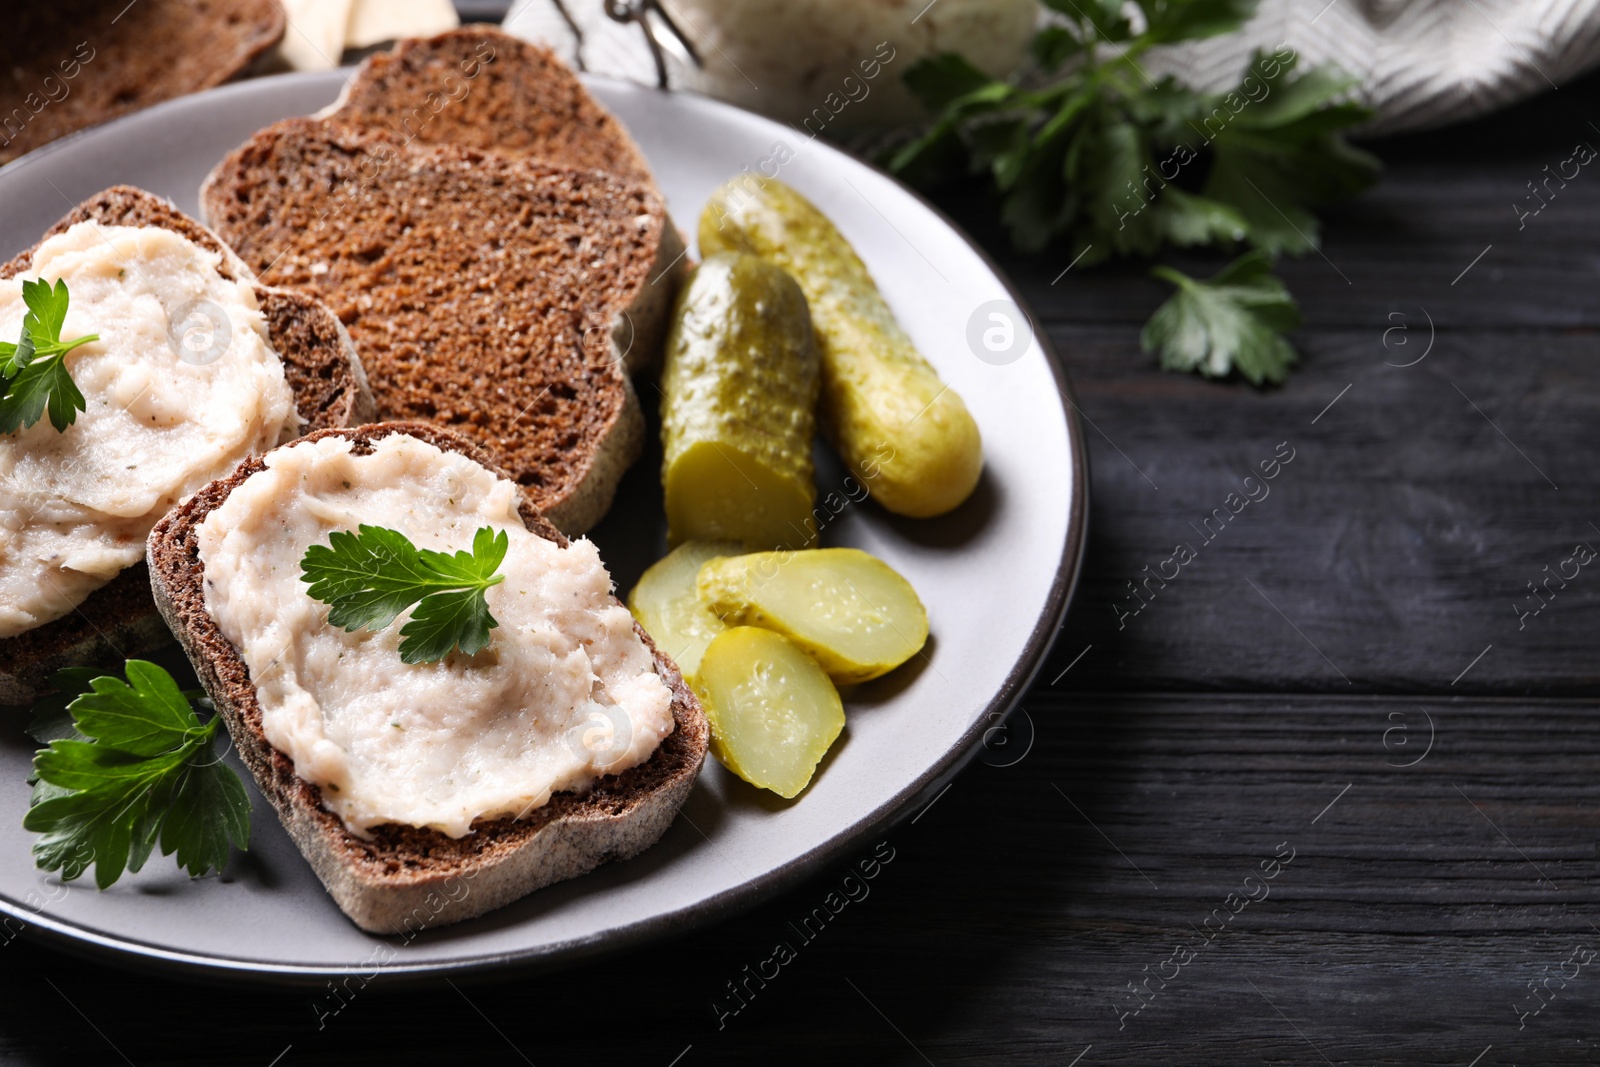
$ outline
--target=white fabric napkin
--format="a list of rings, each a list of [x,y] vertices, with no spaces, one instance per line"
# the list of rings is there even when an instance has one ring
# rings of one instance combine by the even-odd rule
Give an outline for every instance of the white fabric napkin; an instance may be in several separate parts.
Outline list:
[[[1264,0],[1255,19],[1242,32],[1147,53],[1142,63],[1151,74],[1174,73],[1196,87],[1218,90],[1237,84],[1254,47],[1272,51],[1285,42],[1300,56],[1302,68],[1331,60],[1363,81],[1358,93],[1378,114],[1362,132],[1372,134],[1425,128],[1475,116],[1561,84],[1600,62],[1600,0]],[[566,0],[569,9],[583,26],[590,42],[585,51],[589,70],[649,82],[656,80],[653,63],[639,31],[604,18],[602,0]],[[549,0],[516,0],[505,24],[516,35],[549,43],[571,56],[573,38]],[[676,84],[695,84],[694,78],[685,77],[669,43]]]
[[[1600,3],[1595,0],[1264,0],[1255,19],[1240,33],[1149,53],[1144,64],[1153,75],[1170,72],[1201,88],[1220,89],[1236,84],[1255,46],[1270,51],[1285,42],[1299,54],[1302,68],[1331,61],[1362,80],[1359,95],[1378,113],[1363,133],[1384,133],[1427,128],[1478,115],[1560,85],[1600,62]]]

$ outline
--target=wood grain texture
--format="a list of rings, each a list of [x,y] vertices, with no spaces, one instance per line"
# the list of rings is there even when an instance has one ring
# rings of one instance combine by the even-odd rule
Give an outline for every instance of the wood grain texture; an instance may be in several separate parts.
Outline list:
[[[389,1062],[728,1064],[1309,1064],[1600,1064],[1600,955],[1600,891],[1600,572],[1589,566],[1521,629],[1510,604],[1580,540],[1600,541],[1594,456],[1600,373],[1594,354],[1600,173],[1584,173],[1520,232],[1510,204],[1600,113],[1600,79],[1590,79],[1481,123],[1375,146],[1391,167],[1377,190],[1328,216],[1327,253],[1284,265],[1309,326],[1296,337],[1306,361],[1284,389],[1263,391],[1161,373],[1137,349],[1137,328],[1164,294],[1136,265],[1059,276],[1065,262],[1009,254],[982,201],[959,189],[941,200],[1004,263],[1060,349],[1086,417],[1094,467],[1092,541],[1079,596],[1055,655],[1013,724],[949,790],[887,837],[894,856],[867,881],[840,868],[732,921],[559,974],[405,991],[381,977],[330,1017],[331,997],[134,979],[11,939],[0,947],[0,1063],[298,1064]],[[1122,631],[1110,607],[1121,584],[1157,562],[1284,440],[1296,459]],[[793,930],[833,893],[857,896],[807,942]],[[749,977],[783,939],[796,953],[764,986]],[[1416,358],[1425,307],[1438,332],[1434,350],[1413,368],[1384,366]],[[1294,858],[1267,882],[1261,866],[1283,848]],[[726,983],[749,982],[742,1010],[732,1011]]]
[[[1304,360],[1285,387],[1266,391],[1158,372],[1138,347],[1138,328],[1165,293],[1131,265],[1060,276],[1064,263],[1008,254],[981,204],[956,202],[957,218],[982,234],[1026,294],[1068,369],[1087,427],[1093,472],[1092,547],[1075,611],[1046,678],[1053,678],[1090,644],[1070,683],[1100,688],[1586,694],[1600,681],[1593,651],[1600,628],[1600,581],[1585,567],[1574,580],[1545,583],[1581,541],[1600,549],[1593,428],[1600,422],[1600,380],[1595,361],[1595,253],[1600,236],[1600,174],[1581,173],[1520,231],[1512,204],[1588,127],[1572,114],[1600,95],[1593,79],[1486,122],[1412,141],[1380,142],[1390,167],[1376,190],[1328,215],[1326,254],[1283,263],[1283,272],[1308,321],[1295,338]],[[1281,441],[1297,449],[1297,460],[1212,543],[1196,529]],[[1180,542],[1194,545],[1200,557],[1126,625],[1112,606],[1137,607],[1126,584],[1158,568]],[[1217,261],[1194,260],[1196,274],[1214,271]]]
[[[892,857],[868,880],[838,869],[738,919],[618,958],[550,976],[408,992],[378,979],[325,1020],[331,996],[192,987],[85,969],[19,941],[0,950],[12,982],[0,1005],[0,1050],[28,1063],[114,1062],[111,1041],[134,1063],[267,1063],[292,1044],[282,1063],[405,1062],[564,1063],[595,1056],[629,1064],[720,1063],[1065,1064],[1093,1044],[1082,1064],[1321,1063],[1314,1046],[1336,1064],[1466,1064],[1492,1044],[1481,1065],[1595,1063],[1600,957],[1563,985],[1555,976],[1577,948],[1600,950],[1600,884],[1593,876],[1600,815],[1600,703],[1581,701],[1278,696],[1084,694],[1027,701],[1035,742],[1013,766],[975,765],[912,822],[887,835]],[[855,895],[808,943],[794,929],[833,892]],[[796,953],[764,986],[749,978],[782,940]],[[1535,1016],[1527,982],[1550,978],[1547,1006]],[[727,982],[751,981],[743,1010],[732,1011]],[[995,745],[985,759],[1009,764],[1018,749]],[[176,1042],[168,1026],[222,1046]],[[1162,973],[1147,998],[1127,988]],[[1180,969],[1169,963],[1180,944],[1194,952]],[[1261,861],[1292,856],[1266,879]],[[102,1031],[80,1025],[67,997]]]
[[[1191,378],[1154,375],[1117,328],[1074,326],[1050,330],[1069,362],[1078,402],[1099,430],[1089,429],[1094,498],[1090,554],[1074,612],[1047,676],[1052,678],[1090,644],[1070,683],[1102,687],[1569,693],[1593,692],[1600,666],[1591,654],[1600,624],[1600,568],[1565,563],[1580,542],[1600,550],[1599,474],[1590,440],[1600,417],[1593,339],[1554,331],[1441,331],[1429,358],[1408,369],[1383,365],[1382,331],[1313,331],[1300,340],[1306,364],[1283,389],[1267,393]],[[1256,468],[1285,442],[1296,458],[1268,483]],[[1187,566],[1163,564],[1181,543],[1197,553]]]

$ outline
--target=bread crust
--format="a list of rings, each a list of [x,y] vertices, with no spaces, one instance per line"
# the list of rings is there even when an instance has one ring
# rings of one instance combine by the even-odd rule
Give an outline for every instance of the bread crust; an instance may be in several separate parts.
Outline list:
[[[377,934],[402,934],[477,917],[552,883],[581,875],[608,861],[630,858],[660,839],[691,790],[707,750],[709,731],[703,712],[672,660],[635,624],[673,695],[674,728],[647,761],[618,775],[606,776],[585,794],[560,793],[521,820],[504,818],[479,823],[465,838],[453,839],[438,831],[390,825],[375,828],[371,841],[355,836],[321,804],[321,789],[295,775],[291,760],[266,740],[254,685],[245,662],[204,608],[204,575],[197,544],[197,526],[264,463],[256,456],[167,516],[150,535],[147,558],[156,602],[212,697],[256,783],[341,910],[361,929]],[[348,438],[361,455],[387,435],[403,433],[475,461],[502,477],[509,477],[470,439],[428,423],[390,423],[358,428],[322,430],[303,439]],[[568,540],[522,494],[520,513],[530,531],[563,546]]]
[[[139,563],[90,595],[72,614],[0,642],[0,705],[26,704],[39,697],[54,672],[70,666],[109,665],[165,646],[172,638],[151,600],[146,565]],[[298,409],[310,430],[364,423],[374,418],[374,404],[358,357],[343,326],[327,307],[304,294],[257,285],[254,290],[265,316],[272,348],[280,354]],[[28,270],[40,243],[83,221],[114,226],[160,226],[224,257],[218,272],[233,281],[252,275],[221,239],[162,198],[129,186],[114,186],[86,200],[42,236],[39,242],[0,267],[0,278],[12,278]]]

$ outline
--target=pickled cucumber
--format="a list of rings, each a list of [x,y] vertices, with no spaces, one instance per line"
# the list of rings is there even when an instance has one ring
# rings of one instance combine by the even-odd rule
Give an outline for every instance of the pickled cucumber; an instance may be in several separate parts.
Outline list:
[[[837,684],[851,684],[875,678],[895,668],[922,649],[929,632],[927,612],[909,583],[885,563],[858,549],[836,548],[794,552],[764,552],[709,560],[699,571],[696,589],[708,609],[731,625],[755,625],[784,635],[814,658]]]
[[[778,633],[752,627],[734,627],[717,636],[705,651],[696,688],[711,728],[711,751],[734,773],[754,785],[793,799],[809,784],[817,765],[843,729],[845,719],[839,694],[823,670],[803,651]]]
[[[675,660],[686,679],[693,684],[704,650],[716,636],[728,628],[697,596],[696,581],[700,566],[718,556],[743,554],[747,547],[735,542],[711,542],[691,541],[684,543],[646,570],[628,596],[628,606],[635,618],[661,649]]]
[[[982,446],[978,428],[958,394],[945,385],[900,326],[859,256],[826,216],[791,187],[774,180],[743,174],[714,193],[700,220],[699,243],[703,255],[733,250],[761,255],[791,273],[807,298],[822,357],[822,413],[824,430],[837,451],[880,503],[890,511],[913,517],[927,517],[953,510],[971,494],[982,472]]]
[[[668,340],[662,379],[663,477],[670,541],[732,539],[757,547],[803,546],[809,538],[815,492],[812,453],[820,368],[806,301],[798,285],[779,267],[751,255],[727,254],[708,257],[696,270],[678,299]]]

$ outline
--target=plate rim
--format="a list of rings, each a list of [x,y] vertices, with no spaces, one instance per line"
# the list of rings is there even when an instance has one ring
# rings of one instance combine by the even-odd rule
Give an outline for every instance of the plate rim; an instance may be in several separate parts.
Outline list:
[[[984,735],[1011,716],[1051,653],[1077,588],[1087,547],[1091,489],[1089,460],[1078,406],[1061,358],[1020,291],[990,254],[938,206],[870,161],[857,158],[827,142],[817,142],[824,151],[883,175],[959,237],[1000,283],[1008,298],[1024,313],[1058,392],[1066,425],[1073,490],[1070,495],[1066,534],[1045,606],[1007,676],[971,727],[918,777],[871,812],[817,846],[774,869],[683,908],[539,948],[406,963],[392,960],[381,968],[394,987],[424,985],[458,977],[499,978],[553,971],[605,957],[731,918],[753,908],[839,862],[841,856],[867,838],[900,824],[917,806],[916,801],[957,777],[978,753]],[[328,978],[350,973],[348,965],[298,964],[187,952],[125,936],[114,936],[61,921],[0,898],[0,915],[25,924],[19,935],[42,945],[124,968],[195,980],[224,980],[234,984],[314,987]],[[354,67],[318,72],[293,72],[231,83],[179,98],[68,134],[0,168],[0,177],[18,173],[32,163],[81,140],[122,124],[209,100],[242,96],[270,84],[350,75]],[[671,93],[767,123],[775,121],[744,108],[694,92],[678,90]],[[581,80],[655,92],[625,79],[584,73]],[[373,937],[373,944],[392,944],[393,938]]]

